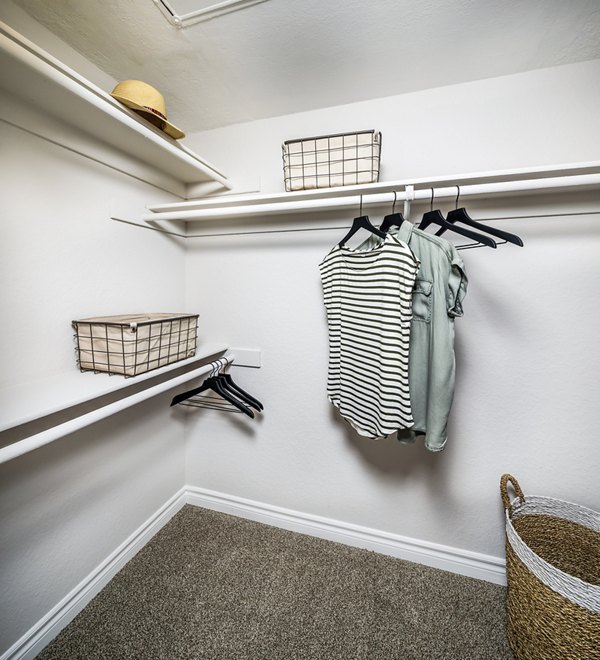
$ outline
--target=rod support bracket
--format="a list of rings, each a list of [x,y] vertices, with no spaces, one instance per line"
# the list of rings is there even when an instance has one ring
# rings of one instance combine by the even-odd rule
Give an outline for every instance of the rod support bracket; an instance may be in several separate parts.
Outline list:
[[[408,220],[410,215],[411,203],[415,198],[414,190],[414,186],[409,184],[405,186],[405,190],[404,213],[404,218]]]

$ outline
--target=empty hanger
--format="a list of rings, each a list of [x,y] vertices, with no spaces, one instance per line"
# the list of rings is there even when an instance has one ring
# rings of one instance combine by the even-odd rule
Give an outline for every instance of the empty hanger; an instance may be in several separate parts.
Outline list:
[[[246,403],[257,410],[261,412],[264,408],[262,403],[240,387],[234,381],[231,375],[226,373],[220,373],[220,370],[227,364],[221,358],[216,362],[218,362],[216,378],[220,381],[225,388],[230,391],[233,396],[238,396]]]
[[[395,208],[397,199],[397,195],[394,190],[394,200],[392,209],[392,213],[385,216],[379,228],[379,229],[385,233],[387,233],[392,226],[400,227],[405,220],[404,215],[400,212],[395,212]]]
[[[198,387],[175,396],[172,400],[170,405],[173,406],[183,402],[188,399],[208,390],[212,390],[239,410],[253,419],[254,417],[253,411],[240,401],[225,388],[222,382],[218,379],[216,375],[213,375],[208,378]]]
[[[457,196],[455,202],[455,209],[449,212],[446,219],[449,223],[453,224],[459,222],[489,234],[507,242],[523,247],[523,242],[520,237],[514,234],[495,228],[474,220],[469,215],[465,207],[458,208],[458,203],[460,196],[460,188],[457,184]],[[435,233],[438,236],[442,235],[446,229],[442,228]]]
[[[349,231],[338,244],[338,247],[342,248],[345,244],[358,230],[362,228],[367,230],[381,238],[385,238],[386,234],[382,231],[374,226],[366,215],[362,215],[362,193],[360,196],[360,205],[359,216],[354,219],[352,226]]]
[[[482,244],[494,248],[498,246],[490,237],[450,223],[446,220],[439,209],[433,209],[434,193],[434,189],[431,187],[431,197],[430,210],[424,214],[421,222],[418,228],[422,230],[426,229],[431,224],[435,224],[442,228],[447,229]]]
[[[254,418],[254,414],[252,410],[238,400],[225,389],[222,384],[215,376],[211,376],[204,381],[202,385],[189,391],[183,393],[174,397],[170,405],[174,406],[209,389],[220,395],[224,399],[230,403],[242,412],[252,418]]]
[[[218,375],[217,378],[221,380],[225,386],[227,388],[235,395],[239,396],[243,400],[250,406],[261,412],[264,408],[263,404],[257,399],[253,397],[234,382],[230,374],[223,373]]]

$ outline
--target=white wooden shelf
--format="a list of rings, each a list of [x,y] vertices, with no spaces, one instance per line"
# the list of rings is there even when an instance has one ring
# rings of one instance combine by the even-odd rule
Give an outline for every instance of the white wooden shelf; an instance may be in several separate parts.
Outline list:
[[[35,421],[70,408],[119,391],[123,391],[123,397],[128,396],[128,389],[137,390],[140,383],[147,382],[149,387],[161,377],[174,371],[183,369],[191,371],[200,363],[214,356],[219,356],[226,352],[228,348],[226,344],[208,343],[204,344],[200,343],[195,356],[130,378],[117,375],[110,376],[106,374],[80,371],[76,369],[50,378],[42,379],[18,386],[0,390],[0,432]]]
[[[5,24],[0,22],[0,85],[6,92],[66,124],[77,132],[87,135],[111,151],[117,150],[140,162],[148,169],[161,174],[166,183],[164,187],[184,198],[189,197],[204,184],[212,183],[221,188],[229,188],[226,177],[211,165],[177,141],[172,139],[114,99],[105,91],[90,82]],[[174,187],[173,181],[180,184]]]
[[[180,220],[186,222],[209,221],[248,217],[263,217],[271,215],[310,213],[358,208],[359,197],[363,196],[363,205],[390,205],[394,198],[392,193],[396,193],[397,201],[429,200],[431,193],[431,188],[435,188],[435,200],[455,198],[459,185],[461,198],[472,196],[496,196],[553,191],[566,191],[584,188],[600,188],[600,161],[585,162],[465,174],[457,174],[427,178],[418,178],[370,184],[272,194],[219,195],[204,199],[150,206],[142,218],[146,222],[154,222],[162,220]]]

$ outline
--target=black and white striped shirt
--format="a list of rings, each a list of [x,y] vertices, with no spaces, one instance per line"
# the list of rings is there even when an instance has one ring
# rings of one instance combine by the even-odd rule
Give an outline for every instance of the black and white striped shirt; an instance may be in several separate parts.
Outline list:
[[[388,234],[375,248],[365,251],[335,246],[319,266],[321,274],[329,333],[328,398],[341,414],[361,435],[373,438],[386,436],[400,429],[409,428],[413,425],[408,382],[408,357],[412,310],[412,293],[419,262],[408,246]]]

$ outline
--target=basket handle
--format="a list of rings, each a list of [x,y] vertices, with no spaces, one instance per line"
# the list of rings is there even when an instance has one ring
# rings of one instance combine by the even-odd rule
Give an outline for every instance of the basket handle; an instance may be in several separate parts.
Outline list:
[[[510,483],[517,497],[523,500],[525,499],[524,494],[516,478],[509,474],[503,474],[500,481],[500,491],[504,508],[505,510],[509,510],[511,506],[510,498],[508,492],[508,485]]]

